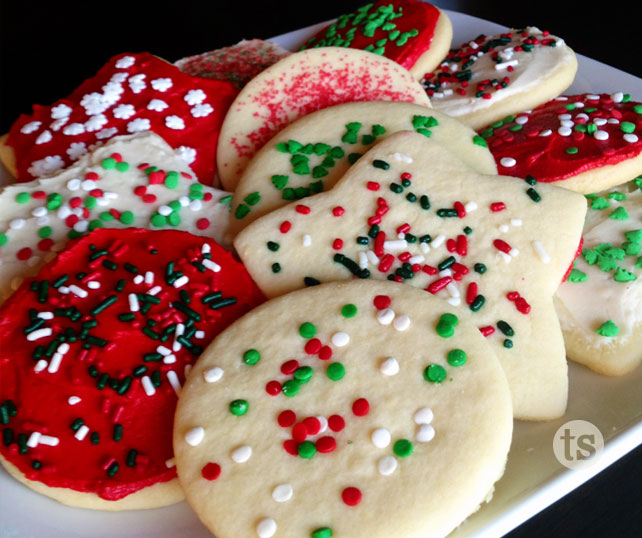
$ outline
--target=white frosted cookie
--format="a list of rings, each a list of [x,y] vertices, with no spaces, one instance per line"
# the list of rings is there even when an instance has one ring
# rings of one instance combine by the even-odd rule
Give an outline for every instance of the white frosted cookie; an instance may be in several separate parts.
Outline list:
[[[145,133],[116,137],[78,160],[75,164],[53,176],[8,186],[0,192],[0,302],[18,287],[23,278],[36,274],[40,267],[62,249],[67,241],[99,227],[139,227],[155,229],[173,228],[211,237],[223,245],[229,218],[229,194],[198,183],[190,168],[157,134]]]
[[[217,161],[219,176],[224,189],[234,190],[247,163],[262,146],[280,130],[296,119],[317,110],[340,103],[360,101],[401,101],[430,106],[429,100],[422,87],[409,72],[393,61],[370,52],[339,47],[325,47],[297,52],[283,59],[261,72],[246,85],[233,102],[223,122],[218,144]]]
[[[375,143],[396,132],[404,130],[416,131],[447,147],[464,162],[481,173],[496,174],[497,168],[484,140],[469,127],[443,114],[415,104],[386,102],[348,103],[326,108],[300,118],[284,129],[263,146],[247,166],[234,193],[230,231],[234,235],[257,218],[285,204],[331,188],[357,159]]]
[[[563,39],[531,26],[524,29],[512,29],[505,33],[492,36],[481,35],[472,41],[452,50],[438,69],[426,75],[422,82],[431,100],[433,107],[462,121],[475,129],[479,129],[512,114],[533,108],[564,92],[573,82],[577,69],[577,60],[573,51],[565,43]]]
[[[439,145],[418,133],[402,132],[389,136],[364,155],[331,190],[300,202],[293,202],[258,219],[235,237],[234,246],[257,284],[270,297],[322,282],[356,278],[388,279],[422,288],[465,310],[474,311],[473,320],[492,343],[506,371],[511,387],[516,417],[528,419],[548,419],[563,414],[567,395],[567,368],[560,328],[551,300],[578,248],[587,202],[582,195],[547,185],[532,185],[512,177],[479,175]]]
[[[635,369],[642,361],[642,212],[642,176],[631,183],[616,189],[589,196],[589,209],[584,229],[582,256],[577,259],[567,281],[560,286],[556,294],[556,306],[560,319],[569,358],[605,375],[623,375]]]
[[[417,290],[384,282],[334,282],[269,301],[234,323],[209,346],[193,369],[182,391],[175,418],[174,443],[178,475],[187,499],[205,525],[218,537],[295,537],[366,536],[371,537],[445,537],[487,499],[495,481],[502,475],[512,434],[511,402],[504,374],[489,346],[465,314]]]

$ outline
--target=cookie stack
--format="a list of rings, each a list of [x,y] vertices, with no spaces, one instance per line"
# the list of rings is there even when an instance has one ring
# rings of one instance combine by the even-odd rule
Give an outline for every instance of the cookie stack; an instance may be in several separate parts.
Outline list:
[[[290,51],[256,39],[170,63],[151,54],[121,53],[65,98],[20,117],[2,140],[0,157],[17,181],[0,191],[0,340],[13,343],[0,350],[0,416],[3,432],[0,460],[9,473],[36,491],[73,506],[113,510],[161,507],[185,498],[208,529],[219,538],[238,536],[369,536],[446,536],[488,499],[504,471],[515,419],[537,421],[562,417],[569,396],[566,355],[610,376],[626,373],[640,363],[637,277],[642,241],[640,191],[642,169],[641,106],[626,95],[562,95],[576,76],[577,60],[563,39],[534,27],[482,36],[451,50],[452,25],[444,12],[420,0],[379,1],[344,15]]]

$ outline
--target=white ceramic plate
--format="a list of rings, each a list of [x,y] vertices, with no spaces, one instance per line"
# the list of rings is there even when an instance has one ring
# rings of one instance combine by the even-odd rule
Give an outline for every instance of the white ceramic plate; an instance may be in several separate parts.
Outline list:
[[[497,484],[493,499],[467,520],[453,533],[452,538],[495,537],[503,535],[580,485],[642,443],[642,368],[627,376],[616,378],[603,377],[575,364],[570,364],[570,395],[567,413],[561,419],[543,423],[516,422],[513,442],[504,476]],[[20,484],[0,468],[0,537],[5,538],[69,538],[80,537],[105,538],[174,538],[179,535],[194,538],[210,538],[211,534],[199,521],[185,502],[164,509],[111,513],[70,508],[35,493]],[[553,437],[560,425],[575,419],[588,420],[600,429],[605,441],[605,449],[589,468],[570,471],[557,462],[552,449]],[[642,101],[642,80],[619,70],[579,55],[579,69],[575,82],[567,93],[606,92],[623,91],[631,94],[636,101]],[[454,47],[482,33],[489,35],[505,31],[505,27],[463,14],[448,11],[454,26]],[[272,39],[285,47],[293,49],[326,23],[289,33]]]

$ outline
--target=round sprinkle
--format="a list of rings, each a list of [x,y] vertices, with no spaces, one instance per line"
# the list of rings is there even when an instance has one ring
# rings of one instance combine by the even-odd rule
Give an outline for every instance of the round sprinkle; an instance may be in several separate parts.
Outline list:
[[[391,303],[391,300],[389,296],[382,295],[378,295],[374,297],[373,303],[376,309],[381,310],[385,309],[389,307]]]
[[[453,314],[448,314],[448,313],[441,316],[437,325],[436,330],[437,334],[442,337],[447,338],[451,337],[454,333],[454,329],[458,323],[458,318]]]
[[[311,534],[311,538],[330,538],[333,536],[333,532],[331,528],[329,527],[322,527],[315,529]]]
[[[333,333],[331,340],[334,345],[338,347],[342,347],[346,346],[349,342],[350,341],[350,337],[347,333],[343,332],[338,332],[334,334]]]
[[[273,519],[269,518],[265,518],[258,523],[256,529],[257,536],[260,538],[271,538],[276,532],[277,528],[277,524]]]
[[[362,498],[362,493],[358,488],[354,487],[347,487],[342,491],[341,496],[344,503],[349,506],[356,506],[361,502]]]
[[[304,441],[300,443],[297,449],[299,456],[305,459],[310,459],[316,454],[317,450],[316,445],[311,441]]]
[[[202,468],[201,473],[204,479],[212,481],[217,479],[221,473],[221,468],[219,464],[213,462],[209,462]]]
[[[368,400],[364,398],[359,398],[353,402],[352,407],[353,414],[356,416],[364,416],[368,414],[370,407]]]
[[[430,408],[426,407],[418,410],[413,417],[416,424],[428,424],[432,422],[433,418],[433,412]]]
[[[185,435],[185,440],[189,445],[194,446],[198,446],[202,441],[204,437],[205,432],[203,427],[194,427],[188,431]]]
[[[252,454],[252,449],[249,445],[244,445],[237,448],[232,452],[231,456],[234,462],[239,463],[243,463],[247,462],[250,458]]]
[[[213,367],[203,372],[203,376],[206,382],[211,383],[217,382],[222,378],[224,371],[219,367]]]
[[[241,416],[247,413],[249,407],[249,403],[245,400],[241,399],[237,399],[232,401],[229,405],[229,409],[232,414],[236,416]]]
[[[299,328],[299,334],[304,338],[311,338],[315,336],[317,331],[317,330],[314,324],[308,322],[304,322]]]
[[[259,362],[260,358],[260,353],[255,349],[249,349],[244,352],[242,360],[245,364],[250,365],[254,365]]]
[[[409,316],[404,314],[395,318],[393,324],[394,328],[399,331],[403,331],[407,330],[410,326],[411,322]]]
[[[17,203],[22,204],[26,203],[30,200],[31,196],[28,192],[21,192],[16,195],[15,200]]]
[[[423,375],[425,380],[434,383],[441,383],[445,379],[447,374],[445,368],[439,365],[435,364],[431,364],[424,369]]]
[[[378,322],[382,325],[390,325],[393,321],[395,317],[395,313],[391,308],[387,308],[380,310],[377,314],[377,318]]]
[[[290,379],[283,383],[282,387],[282,391],[285,396],[291,397],[297,395],[299,391],[300,387],[300,382],[295,379]]]
[[[357,313],[358,310],[356,305],[352,304],[347,304],[342,307],[341,312],[342,316],[346,318],[350,318],[354,317]]]
[[[412,444],[409,440],[405,439],[400,439],[394,443],[393,447],[393,451],[395,455],[402,458],[409,457],[412,453],[414,448]]]
[[[421,424],[417,433],[416,438],[418,442],[429,442],[433,439],[435,435],[435,431],[432,425],[428,424]]]
[[[393,357],[389,357],[382,362],[380,366],[380,370],[382,374],[389,376],[396,375],[400,369],[398,361]]]
[[[345,427],[345,420],[339,415],[333,415],[328,418],[328,425],[331,430],[335,432],[341,432]]]
[[[329,364],[326,371],[328,378],[334,381],[341,380],[345,375],[345,368],[343,364],[339,362],[334,362]]]
[[[467,356],[463,350],[459,349],[454,349],[449,351],[447,355],[447,360],[450,365],[456,367],[462,366],[466,362]]]
[[[515,166],[518,162],[513,158],[509,157],[505,157],[500,160],[501,167],[502,166],[508,168]]]
[[[294,373],[294,378],[301,383],[305,383],[309,381],[313,374],[313,369],[309,366],[303,366],[296,369]]]
[[[277,418],[278,424],[282,427],[290,427],[295,423],[296,419],[296,415],[294,411],[290,410],[285,410],[278,414]]]
[[[388,429],[382,428],[378,428],[372,432],[371,437],[372,443],[378,448],[383,448],[387,447],[390,443],[391,439],[391,435]]]
[[[387,476],[391,474],[396,470],[397,466],[397,460],[392,456],[385,456],[379,460],[377,465],[379,473],[382,475]]]
[[[275,501],[280,503],[289,501],[293,495],[293,487],[289,484],[280,484],[274,488],[272,492],[272,496]]]

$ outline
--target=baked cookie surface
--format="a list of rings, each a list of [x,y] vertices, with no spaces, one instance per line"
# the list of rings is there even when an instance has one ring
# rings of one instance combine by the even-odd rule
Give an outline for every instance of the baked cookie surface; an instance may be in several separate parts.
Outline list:
[[[232,104],[224,120],[218,145],[217,158],[219,176],[225,189],[234,191],[242,173],[249,161],[261,147],[279,131],[298,118],[322,108],[347,102],[368,101],[401,101],[430,106],[430,102],[420,84],[403,68],[393,61],[370,52],[338,47],[324,47],[294,53],[261,72],[244,87]]]
[[[531,185],[515,178],[482,175],[469,168],[437,143],[417,133],[401,132],[386,138],[361,157],[330,191],[284,206],[254,221],[234,238],[234,246],[260,288],[270,297],[323,282],[358,278],[394,280],[427,290],[454,305],[475,313],[474,320],[493,345],[510,380],[516,417],[548,419],[563,413],[566,404],[567,378],[563,341],[551,299],[578,249],[587,202],[582,195],[543,184]]]
[[[361,155],[375,143],[396,132],[406,130],[418,132],[443,145],[480,173],[496,174],[496,166],[484,140],[469,127],[439,112],[408,103],[382,102],[338,104],[307,115],[289,125],[263,146],[247,166],[234,193],[230,229],[232,236],[257,218],[293,200],[299,200],[316,193],[329,190]]]
[[[0,340],[12,343],[0,349],[0,415],[4,441],[0,449],[1,459],[11,474],[30,487],[67,505],[108,510],[149,508],[175,503],[182,499],[172,458],[172,419],[178,395],[188,371],[210,339],[238,317],[264,300],[241,265],[213,240],[178,231],[154,231],[130,228],[97,230],[75,241],[32,279],[27,280],[0,308]]]
[[[217,537],[250,537],[445,536],[484,501],[503,471],[512,431],[510,399],[505,377],[487,342],[464,315],[455,314],[452,307],[416,290],[390,282],[335,282],[269,301],[238,321],[214,341],[191,372],[177,408],[174,433],[177,470],[188,500],[204,523]]]

